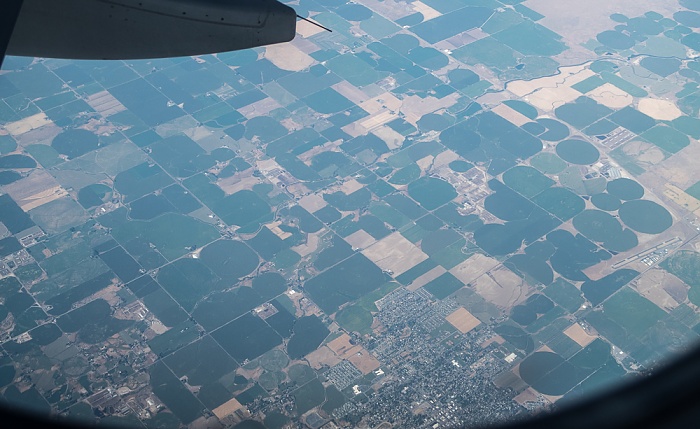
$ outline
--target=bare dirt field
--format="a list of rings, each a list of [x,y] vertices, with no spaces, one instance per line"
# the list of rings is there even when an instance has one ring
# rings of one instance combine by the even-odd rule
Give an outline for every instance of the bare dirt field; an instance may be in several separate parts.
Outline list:
[[[5,191],[11,196],[24,211],[28,211],[47,203],[68,195],[68,192],[59,185],[54,178],[45,171],[40,169],[33,170],[27,177],[4,187]]]
[[[273,110],[283,107],[277,101],[269,97],[251,104],[237,110],[248,119],[261,116],[267,116]]]
[[[360,350],[353,354],[347,357],[347,360],[353,364],[364,375],[368,374],[373,371],[377,369],[381,366],[380,362],[364,349],[360,347]]]
[[[538,400],[539,394],[533,389],[530,387],[525,390],[513,398],[518,404],[523,405],[528,402],[534,402]]]
[[[447,270],[441,266],[437,266],[426,273],[422,275],[417,278],[409,285],[406,288],[411,291],[414,291],[425,285],[431,281],[437,278],[446,272]]]
[[[625,144],[622,149],[624,153],[634,158],[643,168],[647,169],[662,162],[665,158],[663,151],[658,147],[648,142],[636,141],[632,141]]]
[[[665,100],[648,98],[641,98],[638,103],[638,110],[643,113],[657,120],[672,120],[682,116],[682,112],[676,107],[675,103],[669,100]]]
[[[85,101],[94,109],[103,116],[106,117],[126,110],[126,107],[107,91],[106,90],[90,95]]]
[[[314,63],[314,59],[290,42],[266,46],[264,56],[277,67],[284,70],[293,71],[300,71],[306,69]]]
[[[689,145],[667,159],[662,163],[651,168],[650,171],[660,176],[670,182],[683,189],[686,189],[700,180],[700,169],[697,168],[697,160],[700,159],[700,142],[692,140]]]
[[[446,317],[446,320],[462,333],[466,333],[470,331],[480,324],[481,322],[467,310],[462,306]]]
[[[676,277],[662,269],[651,269],[645,273],[636,280],[636,288],[640,294],[655,304],[659,307],[668,311],[680,305],[664,288],[668,284],[671,288],[675,287],[671,283],[677,283],[685,287],[681,281]]]
[[[340,189],[343,193],[347,195],[351,194],[356,191],[363,188],[364,186],[355,179],[351,179],[346,181],[341,185]]]
[[[457,160],[461,157],[450,149],[447,149],[436,156],[433,161],[433,168],[441,167],[442,166],[447,165],[453,161]]]
[[[220,419],[230,415],[241,409],[245,408],[239,401],[233,398],[216,408],[211,411],[216,417]]]
[[[364,374],[367,374],[375,370],[380,367],[379,361],[375,358],[360,345],[354,345],[350,343],[350,336],[345,333],[328,343],[327,347],[335,353],[338,358],[342,359],[346,359],[354,365],[359,370]]]
[[[501,308],[508,309],[515,305],[523,299],[527,291],[527,287],[522,280],[509,270],[502,268],[483,275],[476,280],[475,290],[486,300]]]
[[[319,233],[311,233],[307,234],[307,238],[306,243],[298,246],[292,247],[292,251],[293,250],[298,253],[303,257],[304,257],[314,252],[318,249],[319,241]]]
[[[587,95],[601,104],[614,109],[619,109],[632,104],[634,99],[631,95],[623,91],[617,87],[609,83],[605,83],[589,92]]]
[[[493,108],[492,111],[510,122],[517,126],[521,126],[527,123],[532,121],[522,114],[518,112],[504,104],[500,104]]]
[[[404,140],[404,136],[387,126],[382,126],[377,129],[373,130],[373,133],[383,140],[387,145],[390,150],[396,149],[402,146]],[[385,123],[395,119],[396,115],[390,114]]]
[[[497,266],[499,263],[496,259],[486,256],[480,253],[475,253],[463,262],[449,270],[451,274],[458,278],[462,283],[467,284],[472,282],[483,274]]]
[[[241,190],[248,190],[260,182],[258,178],[252,176],[252,173],[248,173],[246,176],[239,174],[235,174],[232,176],[223,179],[219,179],[216,183],[218,187],[224,191],[226,195],[231,195]]]
[[[18,136],[53,123],[44,113],[39,113],[9,124],[5,125],[5,129],[13,136]]]
[[[326,206],[327,202],[323,198],[321,195],[316,194],[313,194],[302,197],[298,202],[300,206],[309,212],[312,213]]]
[[[523,4],[545,16],[539,23],[560,34],[566,36],[567,41],[575,45],[594,39],[598,33],[614,28],[616,23],[608,17],[613,14],[622,12],[630,18],[642,15],[648,11],[656,11],[666,16],[671,16],[678,8],[677,2],[660,2],[652,0],[618,0],[613,2],[608,0],[590,0],[585,2],[573,0],[527,0]]]
[[[420,13],[424,16],[423,22],[437,17],[442,15],[440,12],[425,4],[419,1],[415,1],[411,3],[411,5],[415,11]]]
[[[376,239],[363,230],[359,230],[354,233],[344,238],[353,248],[360,249],[364,249],[370,246],[376,242]]]
[[[341,361],[331,349],[326,346],[322,346],[305,356],[305,360],[308,362],[311,367],[315,369],[319,369],[325,366],[331,367],[335,365]]]
[[[386,92],[366,100],[359,104],[361,108],[371,114],[375,114],[382,111],[389,110],[397,111],[401,108],[402,102],[401,100],[391,93]]]
[[[574,323],[574,324],[562,332],[582,347],[585,347],[598,337],[592,336],[585,332],[585,331],[578,323]]]
[[[378,241],[373,245],[362,251],[363,254],[383,269],[393,271],[395,275],[399,275],[412,267],[428,258],[428,256],[412,243],[402,236],[399,232],[395,232],[384,238]]]

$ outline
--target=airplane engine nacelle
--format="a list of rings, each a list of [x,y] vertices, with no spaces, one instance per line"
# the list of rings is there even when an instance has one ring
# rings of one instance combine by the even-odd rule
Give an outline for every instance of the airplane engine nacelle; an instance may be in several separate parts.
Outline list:
[[[11,55],[79,59],[140,59],[185,56],[237,50],[289,41],[295,37],[296,14],[293,9],[274,0],[24,0],[6,53]]]

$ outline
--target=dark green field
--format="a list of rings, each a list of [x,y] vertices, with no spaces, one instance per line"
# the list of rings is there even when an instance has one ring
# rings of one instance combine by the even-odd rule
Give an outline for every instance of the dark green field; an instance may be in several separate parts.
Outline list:
[[[211,335],[233,358],[240,362],[253,359],[282,343],[282,338],[261,319],[251,314],[247,314],[211,333]]]
[[[316,304],[327,314],[332,314],[344,303],[358,298],[374,290],[385,282],[385,276],[379,268],[363,255],[358,253],[339,264],[334,266],[326,271],[306,282],[304,287]]]

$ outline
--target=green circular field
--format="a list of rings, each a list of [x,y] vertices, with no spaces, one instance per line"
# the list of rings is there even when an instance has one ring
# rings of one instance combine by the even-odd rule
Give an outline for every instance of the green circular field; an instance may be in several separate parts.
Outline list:
[[[613,211],[618,210],[621,204],[620,199],[614,196],[607,193],[600,193],[592,196],[591,201],[594,206],[601,210],[608,211]]]
[[[456,197],[457,193],[452,185],[443,180],[431,177],[423,177],[408,185],[408,194],[428,210],[433,210],[450,201]]]
[[[635,200],[626,202],[621,206],[618,212],[621,220],[630,228],[636,231],[649,234],[658,234],[666,230],[672,225],[673,221],[671,214],[665,208],[654,202],[646,200]]]
[[[574,218],[573,223],[575,228],[589,239],[598,242],[602,242],[607,240],[608,238],[617,234],[621,228],[619,222],[611,215],[605,212],[597,210],[585,210]]]
[[[250,273],[258,266],[259,262],[258,256],[244,243],[240,241],[228,240],[217,240],[201,250],[200,256],[200,260],[219,276],[224,279],[237,279]]]
[[[594,163],[598,160],[600,155],[598,150],[591,144],[583,140],[569,139],[561,142],[557,145],[556,150],[557,154],[564,160],[572,164],[581,165],[589,165]]]
[[[61,154],[65,155],[72,159],[80,156],[90,151],[97,149],[99,145],[98,136],[86,130],[78,129],[69,129],[62,132],[55,137],[50,145]]]
[[[530,159],[530,164],[537,169],[546,174],[555,174],[559,173],[565,169],[567,165],[562,159],[555,154],[547,152],[543,152]]]
[[[619,252],[628,250],[636,246],[639,243],[637,237],[633,231],[629,229],[624,229],[618,220],[607,212],[596,210],[586,210],[573,218],[573,225],[578,231],[589,239],[596,242],[602,243],[602,246],[609,250]]]
[[[450,169],[451,169],[456,172],[465,172],[472,168],[474,166],[470,163],[465,161],[459,160],[455,160],[457,161],[452,161],[449,165]]]
[[[640,199],[644,194],[644,188],[634,180],[625,178],[619,178],[607,183],[607,192],[611,195],[625,201]]]

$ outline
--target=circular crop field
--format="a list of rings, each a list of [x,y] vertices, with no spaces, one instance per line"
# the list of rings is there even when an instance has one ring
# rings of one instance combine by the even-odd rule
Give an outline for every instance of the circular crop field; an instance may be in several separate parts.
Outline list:
[[[55,137],[52,142],[51,145],[56,151],[71,158],[75,158],[93,150],[97,149],[99,145],[98,136],[86,130],[78,129],[69,129],[62,132]]]
[[[565,169],[567,165],[562,159],[555,154],[547,152],[543,152],[535,156],[530,160],[530,164],[542,172],[546,174],[555,174],[559,173]]]
[[[601,210],[608,211],[613,211],[618,210],[621,204],[620,199],[614,196],[607,193],[600,193],[592,196],[591,201],[594,206]]]
[[[457,196],[457,192],[451,184],[443,180],[431,177],[424,177],[415,181],[408,185],[408,191],[409,195],[421,204],[425,209],[432,210],[450,201]]]
[[[226,279],[237,279],[250,273],[258,266],[259,262],[258,256],[243,242],[231,240],[219,240],[202,249],[199,259],[220,277]]]
[[[557,154],[564,160],[572,164],[581,165],[588,165],[592,164],[598,160],[600,155],[598,150],[591,144],[583,140],[569,139],[561,142],[557,145],[556,150]]]
[[[621,206],[618,212],[621,220],[630,228],[636,231],[649,234],[658,234],[669,228],[673,222],[672,216],[665,208],[654,202],[646,200],[636,200],[626,202]]]
[[[546,132],[540,135],[539,134],[539,138],[546,141],[558,141],[563,139],[569,136],[570,132],[566,125],[556,120],[549,118],[542,118],[537,120],[537,124],[538,123],[546,128]]]
[[[619,252],[629,250],[638,244],[638,240],[634,232],[629,229],[623,229],[619,221],[609,213],[598,210],[585,210],[573,219],[573,225],[578,231],[592,241],[599,242],[607,249]]]
[[[465,172],[472,168],[473,166],[472,164],[465,161],[459,160],[455,160],[457,161],[452,161],[449,165],[450,169],[451,169],[456,172]]]
[[[613,196],[626,201],[640,199],[644,194],[644,189],[640,184],[633,180],[625,178],[619,178],[609,182],[608,181],[607,188],[608,193]]]

